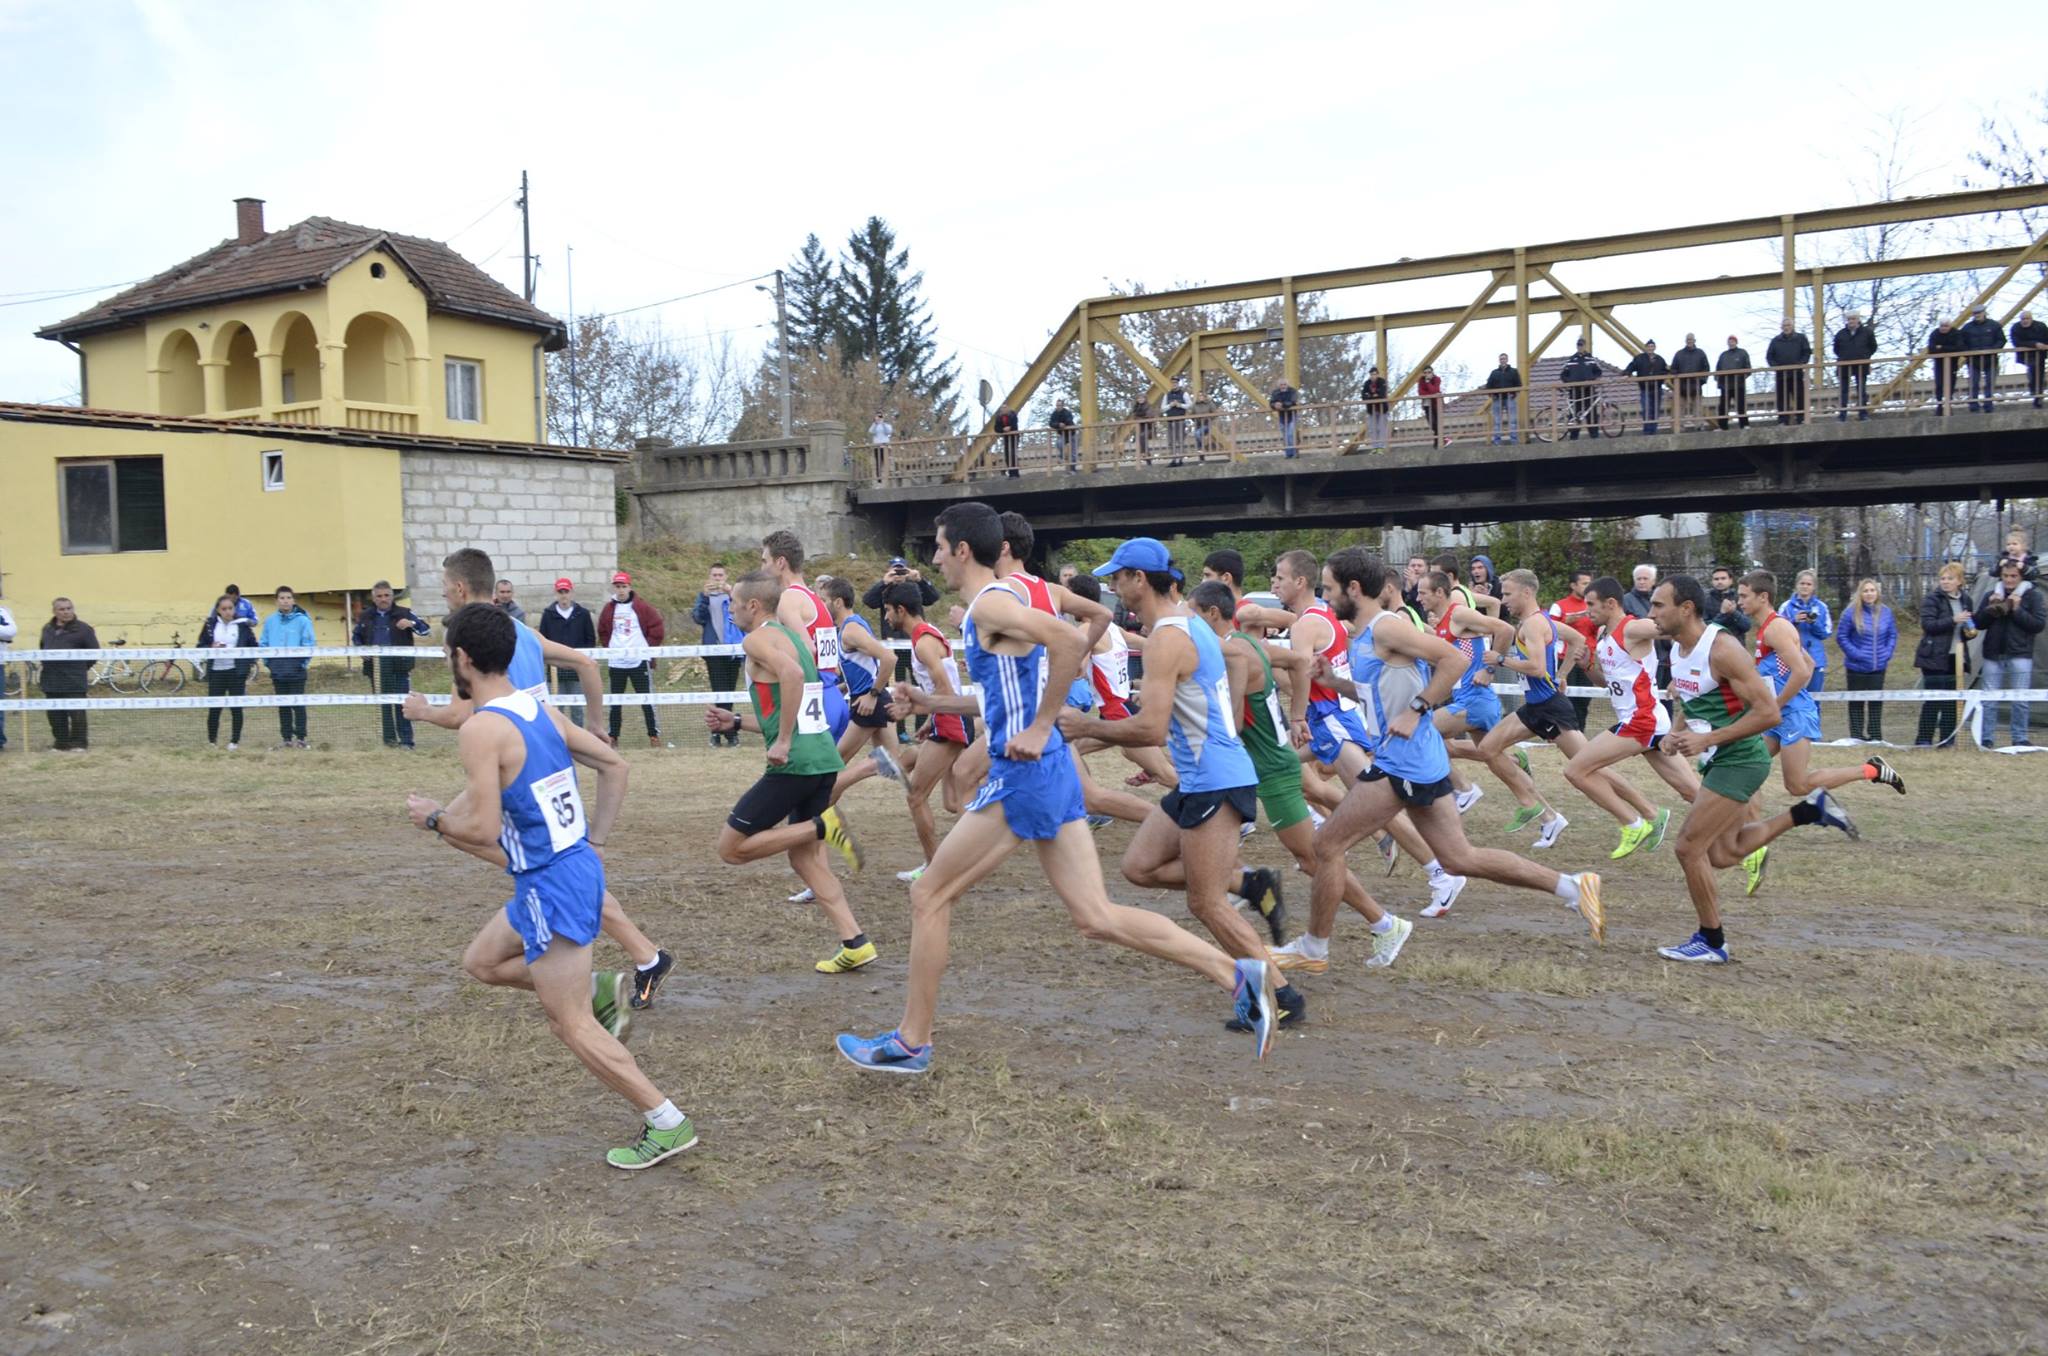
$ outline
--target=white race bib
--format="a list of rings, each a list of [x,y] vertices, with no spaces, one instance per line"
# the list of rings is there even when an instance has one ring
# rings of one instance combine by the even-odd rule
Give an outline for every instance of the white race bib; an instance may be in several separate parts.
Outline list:
[[[547,777],[530,783],[529,788],[548,831],[553,851],[560,854],[586,837],[586,820],[573,768],[565,768]]]
[[[1232,737],[1237,737],[1239,733],[1236,720],[1236,713],[1233,707],[1227,676],[1217,680],[1215,686],[1215,700],[1225,728]]]
[[[823,699],[823,684],[819,682],[807,682],[803,687],[797,715],[796,735],[807,735],[827,733],[829,729]]]
[[[1269,682],[1264,694],[1264,700],[1273,728],[1280,743],[1287,744],[1290,739],[1290,730],[1279,703],[1275,686]]]
[[[1708,721],[1694,718],[1689,718],[1686,723],[1688,728],[1691,732],[1704,735],[1710,733],[1714,727]],[[1710,746],[1703,751],[1699,758],[1698,767],[1703,768],[1711,761],[1718,749],[1714,746]]]
[[[1334,676],[1349,682],[1353,676],[1348,652],[1330,662]],[[1359,708],[1359,703],[1352,697],[1343,695],[1341,689],[1337,689],[1339,694],[1338,698],[1340,710],[1354,710]]]
[[[840,635],[836,627],[824,626],[814,631],[817,666],[822,670],[838,670],[841,666],[841,644]]]

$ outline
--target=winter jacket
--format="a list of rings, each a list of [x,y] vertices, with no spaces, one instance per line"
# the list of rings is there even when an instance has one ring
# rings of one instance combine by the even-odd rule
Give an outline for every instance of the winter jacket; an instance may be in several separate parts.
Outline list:
[[[1975,619],[1983,634],[1982,656],[1986,661],[2032,657],[2036,640],[2048,623],[2048,598],[2038,585],[2022,581],[2018,592],[2008,600],[2001,597],[2001,586],[1995,585],[1986,591],[1975,610]]]
[[[1975,354],[1969,361],[1973,364],[1979,364],[1990,370],[1996,370],[2000,359],[1995,351],[2005,347],[2006,337],[2002,326],[1988,318],[1969,322],[1956,331],[1961,340],[1959,348],[1963,351]]]
[[[1723,607],[1724,602],[1736,600],[1737,590],[1708,589],[1709,613],[1706,620],[1709,625],[1717,625],[1738,637],[1746,637],[1752,623],[1747,615],[1737,605],[1732,611]]]
[[[1374,414],[1386,414],[1388,405],[1389,385],[1385,377],[1368,377],[1361,387],[1361,397],[1366,404],[1368,412]]]
[[[1174,388],[1165,395],[1162,402],[1162,413],[1172,417],[1186,416],[1189,409],[1189,396],[1184,389]]]
[[[1845,670],[1852,673],[1881,673],[1886,670],[1894,655],[1899,638],[1894,614],[1888,606],[1880,604],[1873,610],[1858,604],[1847,608],[1839,620],[1835,641],[1842,654]]]
[[[543,639],[574,649],[591,649],[597,646],[595,623],[589,610],[579,603],[572,603],[570,614],[565,618],[554,604],[542,610],[537,630]],[[574,673],[573,669],[556,664],[557,672]]]
[[[10,645],[17,635],[17,628],[16,623],[10,611],[5,606],[0,606],[0,648]]]
[[[527,618],[526,613],[522,606],[515,601],[497,605],[516,621],[522,624],[527,624]]]
[[[39,685],[46,696],[82,695],[86,692],[91,661],[44,661],[39,668]],[[88,623],[75,616],[70,622],[60,625],[52,619],[42,630],[38,649],[101,649],[96,632]]]
[[[1779,605],[1778,611],[1793,623],[1800,636],[1802,644],[1817,671],[1827,668],[1826,639],[1833,634],[1831,613],[1826,603],[1817,596],[1803,600],[1794,595]],[[1808,612],[1815,614],[1810,621],[1801,620],[1799,615]]]
[[[1269,397],[1269,407],[1273,412],[1283,414],[1291,413],[1298,402],[1298,392],[1285,382],[1273,389]]]
[[[230,644],[242,648],[255,648],[260,644],[253,624],[238,615],[233,621],[237,634]],[[215,615],[206,618],[200,629],[198,644],[200,648],[210,648],[213,644],[220,619]],[[254,658],[240,658],[232,661],[234,673],[245,676],[252,671],[256,663]],[[202,669],[211,670],[211,659],[203,659],[199,662]]]
[[[1431,375],[1422,377],[1418,380],[1417,389],[1418,394],[1426,398],[1438,397],[1442,390],[1442,380],[1440,376]]]
[[[2017,323],[2011,328],[2008,338],[2012,347],[2022,350],[2021,359],[2023,363],[2039,363],[2043,356],[2038,350],[2048,347],[2048,323],[2037,320],[2029,323]]]
[[[1522,385],[1520,373],[1511,365],[1502,365],[1491,371],[1485,381],[1485,390],[1516,390]]]
[[[1875,333],[1869,326],[1859,326],[1853,329],[1846,326],[1836,333],[1833,342],[1833,354],[1839,361],[1867,361],[1876,355],[1877,344]]]
[[[264,648],[306,648],[316,645],[314,628],[308,613],[296,607],[288,614],[280,610],[263,621],[259,642]],[[265,663],[273,679],[296,680],[306,678],[309,661],[303,658],[266,658]]]
[[[636,615],[643,641],[649,648],[663,645],[665,635],[665,622],[660,612],[631,591],[626,601]],[[609,645],[618,600],[608,599],[598,615],[596,629],[600,645]]]
[[[1951,596],[1937,587],[1922,601],[1920,619],[1923,635],[1916,649],[1914,665],[1924,673],[1947,676],[1954,673],[1953,647],[1958,637],[1958,610],[1967,615],[1970,609],[1969,599],[1962,593]],[[1964,667],[1966,674],[1973,667],[1968,656],[1970,647],[1966,644]]]
[[[1753,366],[1750,356],[1744,348],[1732,347],[1723,351],[1716,360],[1715,367],[1717,388],[1726,391],[1747,383],[1747,370]]]
[[[1679,383],[1680,390],[1689,395],[1697,395],[1704,383],[1700,376],[1711,369],[1706,353],[1695,345],[1685,345],[1670,356],[1669,371],[1675,375],[1694,378]]]
[[[999,433],[1015,433],[1019,427],[1018,417],[1015,412],[1005,407],[997,412],[993,419],[992,428]]]
[[[730,592],[718,596],[721,601],[715,603],[712,595],[700,591],[692,607],[692,620],[700,627],[702,645],[741,644],[745,634],[731,618],[731,596]]]
[[[1630,377],[1644,379],[1632,383],[1638,391],[1658,389],[1663,383],[1647,379],[1665,377],[1669,372],[1669,365],[1661,355],[1645,351],[1636,355],[1624,369],[1624,374]]]
[[[1808,365],[1812,358],[1812,348],[1809,339],[1803,334],[1795,332],[1790,334],[1781,333],[1772,338],[1767,348],[1766,363],[1772,367],[1798,367]]]
[[[1602,370],[1599,363],[1588,355],[1575,354],[1561,367],[1559,379],[1564,384],[1572,386],[1587,386],[1598,382],[1602,376]]]
[[[395,601],[390,608],[380,611],[366,604],[360,612],[352,631],[352,644],[359,646],[398,646],[409,647],[429,633],[428,624],[408,607]],[[409,657],[389,657],[378,661],[390,673],[410,673],[415,661]],[[413,621],[411,630],[400,630],[395,624],[402,619]],[[363,671],[368,675],[372,659],[364,658]]]
[[[1471,560],[1471,565],[1484,565],[1489,579],[1483,584],[1475,584],[1470,580],[1469,573],[1465,586],[1468,592],[1484,594],[1497,600],[1502,597],[1499,583],[1491,558],[1484,554],[1475,554]]]
[[[876,628],[878,637],[885,641],[906,638],[887,623],[883,611],[883,597],[892,584],[885,578],[871,585],[862,595],[862,605],[881,619]],[[941,598],[941,591],[921,576],[914,581],[906,580],[896,582],[914,582],[918,589],[922,607],[929,608]]]
[[[1061,430],[1072,429],[1077,423],[1076,417],[1070,409],[1063,407],[1056,407],[1051,413],[1048,420],[1048,426],[1055,430]]]

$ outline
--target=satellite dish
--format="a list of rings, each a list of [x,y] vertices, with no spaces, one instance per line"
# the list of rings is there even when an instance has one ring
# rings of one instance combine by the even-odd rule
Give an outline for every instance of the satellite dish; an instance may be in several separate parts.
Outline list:
[[[985,378],[979,381],[978,399],[980,406],[986,411],[991,404],[994,396],[994,391],[990,382]]]

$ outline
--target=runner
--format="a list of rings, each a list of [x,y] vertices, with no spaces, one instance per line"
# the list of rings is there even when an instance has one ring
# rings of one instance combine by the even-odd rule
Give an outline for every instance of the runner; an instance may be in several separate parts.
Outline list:
[[[1258,775],[1257,796],[1279,841],[1306,874],[1315,871],[1314,830],[1301,783],[1301,764],[1284,736],[1306,713],[1308,660],[1289,648],[1270,649],[1262,640],[1235,626],[1237,603],[1226,582],[1206,581],[1191,594],[1191,606],[1221,639],[1227,660],[1246,655],[1250,663],[1230,665],[1234,709],[1238,711],[1241,736]],[[1391,965],[1407,941],[1414,924],[1384,912],[1355,875],[1346,870],[1342,900],[1366,918],[1373,935],[1373,955],[1364,963],[1368,969]],[[1329,929],[1319,936],[1311,930],[1269,953],[1281,971],[1326,972],[1328,965]],[[1277,943],[1285,929],[1277,873],[1271,873],[1275,905],[1266,918]],[[1289,713],[1283,715],[1274,665],[1292,674]],[[1258,882],[1248,878],[1240,883],[1240,894],[1255,900]]]
[[[1363,703],[1363,718],[1375,741],[1373,768],[1359,779],[1315,837],[1317,868],[1313,885],[1311,931],[1320,919],[1332,918],[1344,888],[1345,852],[1359,839],[1387,824],[1405,806],[1426,845],[1454,872],[1529,889],[1549,891],[1580,912],[1596,941],[1604,941],[1605,921],[1598,874],[1563,875],[1506,852],[1470,846],[1450,797],[1449,758],[1430,715],[1451,697],[1465,658],[1453,644],[1397,620],[1388,625],[1381,596],[1397,584],[1395,573],[1361,546],[1335,552],[1323,567],[1325,592],[1339,620],[1355,627],[1349,658],[1354,677],[1341,676],[1326,657],[1318,657],[1315,680]]]
[[[776,619],[804,636],[822,688],[825,717],[835,746],[850,723],[850,713],[842,688],[842,656],[840,635],[823,598],[806,584],[802,570],[806,554],[800,540],[788,529],[777,529],[762,540],[761,566],[782,590]]]
[[[821,576],[817,591],[825,602],[841,645],[850,722],[836,743],[846,769],[837,779],[832,798],[834,805],[854,784],[877,775],[900,782],[904,769],[899,753],[894,723],[887,714],[887,692],[874,684],[884,665],[893,669],[896,654],[876,636],[866,619],[854,607],[855,597],[852,583],[836,576]],[[854,757],[864,745],[870,745],[870,756],[856,764]]]
[[[1723,627],[1707,625],[1709,606],[1705,589],[1691,576],[1673,576],[1657,585],[1651,599],[1651,618],[1671,646],[1671,693],[1681,703],[1688,728],[1668,734],[1664,744],[1680,757],[1699,758],[1703,787],[1689,810],[1675,847],[1698,918],[1698,931],[1684,943],[1658,949],[1663,958],[1686,963],[1722,964],[1729,958],[1719,910],[1716,870],[1736,865],[1796,825],[1825,825],[1855,836],[1852,824],[1823,788],[1763,822],[1749,822],[1749,802],[1768,778],[1771,757],[1760,736],[1778,725],[1781,715],[1770,681],[1760,673],[1743,644]]]
[[[982,695],[993,761],[982,791],[944,840],[927,871],[911,888],[914,923],[905,1011],[899,1028],[868,1039],[844,1032],[835,1041],[840,1054],[864,1070],[920,1074],[930,1066],[938,987],[946,966],[951,910],[972,886],[988,875],[1023,841],[1033,841],[1048,880],[1084,937],[1112,942],[1185,965],[1233,994],[1234,1015],[1252,1026],[1256,1054],[1263,1058],[1271,1043],[1275,1008],[1272,967],[1262,960],[1234,960],[1160,915],[1110,902],[1093,839],[1083,823],[1081,787],[1069,751],[1054,723],[1090,649],[1086,636],[1024,601],[1019,587],[996,578],[1004,531],[1001,518],[988,505],[970,501],[949,506],[938,518],[934,563],[956,595],[969,599],[962,630],[969,674]],[[910,704],[920,711],[972,713],[974,698],[941,699],[899,688]]]
[[[557,707],[547,703],[547,671],[552,666],[575,668],[590,702],[585,725],[594,732],[603,727],[602,686],[595,658],[583,652],[546,639],[524,623],[516,622],[515,649],[507,675],[516,688],[535,697],[565,733],[573,725]],[[657,946],[636,926],[607,888],[603,898],[602,930],[633,959],[634,968],[628,1006],[645,1010],[674,965],[673,954]],[[449,615],[470,603],[485,603],[493,600],[497,575],[491,556],[477,548],[461,548],[444,558],[442,588]],[[475,703],[454,692],[446,704],[430,705],[423,693],[409,693],[403,709],[407,719],[458,730],[475,711]],[[599,1021],[609,1028],[618,1027],[624,1015],[616,1011],[617,987],[606,987],[612,977],[603,974],[593,1003]],[[596,828],[596,838],[588,844],[601,852],[611,827],[609,818]],[[576,760],[595,770],[595,764],[581,757]]]
[[[761,733],[768,750],[766,772],[737,802],[720,832],[716,851],[728,865],[742,865],[784,853],[834,928],[840,943],[838,952],[814,965],[819,973],[843,973],[864,967],[876,958],[876,949],[857,923],[840,884],[825,861],[823,848],[829,844],[841,853],[856,873],[862,868],[858,847],[839,812],[828,804],[832,788],[843,764],[831,739],[824,709],[824,683],[799,630],[777,619],[783,589],[766,570],[745,574],[732,589],[732,617],[746,634],[742,647],[753,712],[744,716],[713,706],[706,707],[706,725],[714,734],[749,729]]]
[[[943,712],[932,715],[919,736],[925,745],[918,751],[906,790],[909,809],[923,854],[916,869],[896,873],[899,880],[912,884],[923,875],[936,853],[938,841],[929,799],[932,789],[943,784],[958,758],[974,740],[971,718]],[[893,584],[883,593],[884,619],[892,630],[911,639],[911,675],[918,691],[936,697],[949,697],[965,692],[951,647],[941,631],[925,620],[921,594],[915,582]],[[890,712],[910,713],[909,703],[892,699]]]
[[[1566,763],[1565,778],[1575,786],[1582,786],[1596,773],[1633,756],[1643,756],[1660,778],[1688,804],[1695,802],[1700,781],[1690,766],[1663,746],[1672,726],[1668,710],[1651,683],[1657,627],[1649,619],[1630,617],[1622,603],[1624,588],[1614,577],[1602,577],[1586,588],[1584,614],[1597,630],[1589,671],[1604,684],[1617,721],[1612,729],[1595,734]],[[1624,826],[1619,844],[1610,854],[1610,859],[1623,859],[1639,849],[1655,851],[1665,839],[1672,811],[1660,806],[1651,819]]]
[[[1239,652],[1227,661],[1216,633],[1171,600],[1171,584],[1178,574],[1163,543],[1142,537],[1124,541],[1094,575],[1109,578],[1125,607],[1145,622],[1149,641],[1137,715],[1113,722],[1068,709],[1059,716],[1059,729],[1069,739],[1087,737],[1122,746],[1167,745],[1179,782],[1152,811],[1131,841],[1122,862],[1124,877],[1141,887],[1184,890],[1189,908],[1225,952],[1241,960],[1266,960],[1266,948],[1230,902],[1231,886],[1247,884],[1236,866],[1240,824],[1257,819],[1257,773],[1237,733],[1232,693],[1244,691],[1249,656]],[[1289,984],[1276,992],[1283,1027],[1306,1020],[1306,1000]],[[1275,943],[1283,936],[1284,919],[1272,926]]]
[[[1131,699],[1130,649],[1122,627],[1111,624],[1096,643],[1083,676],[1074,681],[1066,705],[1084,712],[1098,712],[1105,721],[1128,719]],[[1097,739],[1070,740],[1078,772],[1083,782],[1084,802],[1091,828],[1100,828],[1117,819],[1141,825],[1153,810],[1153,803],[1127,791],[1096,782],[1086,756],[1112,746]],[[1091,575],[1075,575],[1064,585],[1074,597],[1101,604],[1100,582]],[[1135,752],[1149,755],[1147,762],[1164,757],[1160,749],[1118,749],[1128,760]],[[1080,628],[1079,618],[1066,618]]]
[[[406,801],[412,823],[466,852],[505,867],[514,880],[513,897],[478,932],[463,954],[463,970],[484,984],[530,989],[536,994],[555,1034],[599,1081],[631,1101],[646,1122],[636,1143],[608,1151],[605,1161],[621,1170],[641,1170],[696,1144],[691,1121],[647,1079],[621,1042],[629,1027],[623,1012],[612,1030],[599,1023],[588,1004],[599,984],[592,972],[590,945],[599,932],[606,890],[603,864],[586,840],[590,825],[578,790],[574,761],[582,761],[597,773],[595,823],[610,825],[624,797],[627,768],[621,756],[593,733],[548,716],[542,703],[507,676],[518,645],[518,623],[490,603],[469,603],[446,618],[444,636],[453,687],[460,698],[488,716],[464,723],[457,740],[466,786],[445,805],[414,792]],[[614,973],[607,982],[615,993],[625,977]]]
[[[1538,578],[1528,570],[1514,570],[1501,577],[1504,608],[1517,625],[1517,637],[1503,665],[1525,677],[1524,704],[1508,714],[1481,744],[1482,754],[1495,755],[1530,735],[1552,743],[1570,759],[1588,745],[1575,708],[1561,689],[1560,671],[1584,662],[1585,643],[1579,631],[1561,626],[1544,612],[1537,593]],[[1629,834],[1644,832],[1657,809],[1634,787],[1611,772],[1598,769],[1573,774],[1568,761],[1566,775],[1576,789],[1615,818]],[[1568,823],[1562,815],[1546,823],[1535,847],[1551,847]]]

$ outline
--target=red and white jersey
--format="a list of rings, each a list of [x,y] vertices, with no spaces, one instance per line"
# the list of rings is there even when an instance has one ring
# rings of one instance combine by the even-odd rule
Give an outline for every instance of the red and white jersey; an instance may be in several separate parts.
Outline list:
[[[1043,578],[1019,570],[1005,576],[1005,580],[1019,586],[1023,591],[1022,596],[1027,605],[1046,614],[1057,616],[1058,612],[1053,603],[1049,582]]]
[[[814,618],[805,628],[813,648],[816,666],[822,675],[828,673],[837,675],[841,667],[841,645],[838,630],[822,597],[802,583],[788,586],[809,600],[814,610]]]
[[[931,693],[935,691],[932,671],[917,654],[919,640],[928,635],[936,639],[945,650],[940,667],[947,678],[952,693],[959,694],[965,690],[950,643],[939,629],[921,620],[911,634],[910,668],[914,682],[924,692]],[[928,728],[932,738],[961,745],[969,744],[964,718],[956,714],[933,714]]]
[[[1596,645],[1596,658],[1606,679],[1608,695],[1617,719],[1616,732],[1633,738],[1647,745],[1652,738],[1670,733],[1670,718],[1667,706],[1656,700],[1651,674],[1646,666],[1612,635],[1603,632]]]
[[[1128,645],[1120,629],[1113,625],[1104,632],[1110,647],[1090,655],[1090,679],[1098,700],[1101,717],[1106,720],[1119,720],[1129,717],[1128,700],[1131,694]]]
[[[1346,628],[1327,603],[1317,600],[1299,614],[1303,617],[1317,617],[1327,624],[1331,632],[1331,640],[1318,654],[1326,659],[1337,676],[1348,678],[1350,674],[1349,635]],[[1344,709],[1353,709],[1356,704],[1352,699],[1343,697],[1333,688],[1312,682],[1309,695],[1311,703],[1335,703]]]

